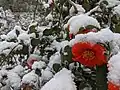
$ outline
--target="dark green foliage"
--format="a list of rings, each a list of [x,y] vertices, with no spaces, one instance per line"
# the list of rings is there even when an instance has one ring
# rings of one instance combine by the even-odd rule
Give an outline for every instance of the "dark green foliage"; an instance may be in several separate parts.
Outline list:
[[[32,25],[34,26],[30,26],[29,28],[29,32],[27,33],[34,33],[38,30],[35,29],[36,26]]]
[[[96,79],[97,83],[96,81],[97,89],[98,90],[107,90],[108,89],[107,86],[107,66],[105,65],[101,66],[97,66],[96,69]]]
[[[59,26],[54,26],[54,27],[50,29],[46,29],[43,31],[43,35],[47,36],[52,35],[56,35],[57,33],[57,35],[60,33],[61,29],[57,27]]]
[[[37,68],[35,71],[35,73],[39,76],[41,76],[42,75],[41,70]]]
[[[31,45],[34,46],[38,46],[36,45],[40,44],[40,40],[36,38],[32,38],[34,39],[31,39]]]
[[[60,64],[56,63],[54,63],[53,65],[53,69],[56,73],[57,72],[60,70],[61,66]]]
[[[61,51],[61,58],[63,65],[64,63],[64,62],[68,61],[68,63],[71,63],[72,61],[72,56],[71,47],[69,46],[65,46],[64,51]]]

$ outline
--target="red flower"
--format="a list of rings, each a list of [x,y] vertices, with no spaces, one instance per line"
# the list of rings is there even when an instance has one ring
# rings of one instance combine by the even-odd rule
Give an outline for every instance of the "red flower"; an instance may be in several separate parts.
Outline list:
[[[50,5],[51,8],[55,7],[54,6],[54,0],[51,0],[49,5]]]
[[[73,39],[74,35],[73,34],[69,34],[69,38],[72,39]]]
[[[37,61],[37,59],[33,58],[29,58],[27,61],[27,65],[29,69],[32,69],[32,66],[35,61]]]
[[[72,47],[73,60],[79,62],[84,65],[89,67],[93,67],[97,65],[101,65],[106,63],[106,56],[104,54],[106,49],[102,46],[98,44],[94,44],[89,42],[80,42],[76,44]]]
[[[108,84],[108,90],[120,90],[120,86],[116,85],[109,81]]]

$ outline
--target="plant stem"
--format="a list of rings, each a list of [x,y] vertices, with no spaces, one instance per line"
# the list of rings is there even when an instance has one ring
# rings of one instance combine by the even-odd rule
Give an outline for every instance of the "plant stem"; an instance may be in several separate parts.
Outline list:
[[[107,65],[105,64],[106,65],[98,66],[96,68],[96,82],[97,90],[107,90],[108,86],[107,88],[107,77],[106,79],[107,75]]]

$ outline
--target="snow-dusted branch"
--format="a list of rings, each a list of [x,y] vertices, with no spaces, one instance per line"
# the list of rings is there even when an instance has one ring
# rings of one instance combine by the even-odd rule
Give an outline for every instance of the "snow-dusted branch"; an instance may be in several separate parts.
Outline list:
[[[88,12],[87,11],[86,15],[90,15],[92,13],[96,11],[100,8],[100,6],[96,6],[96,7],[92,9]]]

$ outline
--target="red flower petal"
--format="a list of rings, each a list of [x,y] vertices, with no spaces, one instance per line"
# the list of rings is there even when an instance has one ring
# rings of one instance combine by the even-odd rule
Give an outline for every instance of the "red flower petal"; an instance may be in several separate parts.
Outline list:
[[[27,60],[27,65],[29,69],[32,69],[32,66],[35,61],[37,61],[37,59],[31,58]]]
[[[120,86],[118,86],[109,81],[108,84],[108,90],[120,90]]]
[[[106,59],[107,59],[105,55],[104,54],[106,49],[101,45],[97,44],[95,44],[93,48],[94,51],[98,60],[97,61],[98,65],[102,65],[103,63],[107,63]],[[102,62],[101,63],[101,61],[102,61]]]
[[[74,35],[73,34],[69,34],[69,38],[72,39],[73,39]]]
[[[82,42],[75,44],[72,48],[73,60],[79,62],[84,65],[87,66],[92,67],[97,65],[101,65],[106,63],[106,55],[105,57],[104,53],[106,49],[102,46],[98,44],[95,44],[87,42]]]
[[[72,50],[73,56],[77,57],[84,52],[82,51],[85,51],[86,49],[87,48],[91,49],[92,48],[90,43],[86,42],[79,42],[81,43],[76,43],[72,48]]]

